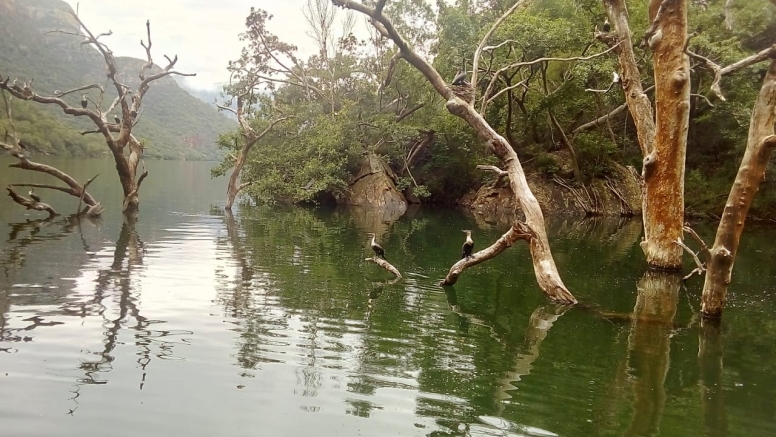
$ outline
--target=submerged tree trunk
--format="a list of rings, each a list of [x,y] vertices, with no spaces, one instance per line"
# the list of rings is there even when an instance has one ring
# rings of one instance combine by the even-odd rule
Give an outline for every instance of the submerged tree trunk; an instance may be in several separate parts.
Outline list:
[[[569,303],[578,302],[562,282],[550,250],[545,228],[544,218],[538,202],[529,187],[517,154],[504,137],[498,134],[472,106],[474,92],[466,99],[457,96],[432,66],[418,55],[398,32],[391,21],[382,12],[386,0],[379,0],[374,8],[360,3],[347,0],[331,0],[333,4],[358,12],[370,17],[372,23],[380,34],[394,42],[401,53],[401,57],[422,73],[434,88],[447,102],[446,106],[449,112],[465,120],[492,153],[500,159],[509,178],[511,187],[517,201],[526,218],[525,223],[520,225],[530,228],[531,237],[529,241],[535,274],[540,288],[552,300]],[[454,265],[448,277],[452,274],[459,261]],[[509,10],[514,10],[520,1]],[[460,271],[467,266],[462,265]],[[475,54],[475,66],[477,61]]]
[[[683,237],[684,213],[684,174],[689,115],[690,80],[689,69],[689,58],[684,52],[687,35],[687,0],[652,0],[650,6],[650,19],[654,22],[647,34],[650,47],[653,51],[656,108],[655,113],[656,125],[655,150],[645,157],[643,173],[647,201],[644,206],[644,225],[645,237],[641,245],[650,266],[665,269],[682,269],[682,249],[674,242]]]
[[[614,31],[599,33],[598,38],[610,45],[619,44],[615,50],[618,54],[622,84],[627,104],[635,123],[643,160],[642,176],[644,181],[643,212],[645,236],[641,244],[649,266],[664,269],[681,269],[681,248],[674,243],[682,234],[684,206],[684,168],[687,132],[689,124],[689,59],[683,52],[687,34],[687,0],[652,0],[650,4],[650,19],[652,23],[645,37],[654,53],[654,62],[656,89],[656,109],[654,116],[651,104],[643,89],[637,63],[633,51],[627,11],[623,0],[603,0],[613,24]]]
[[[760,184],[763,180],[766,167],[776,143],[774,128],[776,121],[776,47],[769,52],[772,60],[752,113],[746,150],[723,211],[709,259],[702,297],[702,314],[707,317],[720,317],[725,299],[725,295],[731,279],[733,266],[748,211]]]

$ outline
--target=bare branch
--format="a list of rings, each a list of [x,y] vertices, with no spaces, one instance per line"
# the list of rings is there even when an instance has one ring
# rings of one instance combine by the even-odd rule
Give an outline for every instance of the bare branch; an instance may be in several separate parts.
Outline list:
[[[517,222],[503,235],[490,246],[467,257],[463,258],[452,266],[447,276],[439,282],[439,286],[449,286],[454,285],[457,281],[459,276],[468,268],[481,263],[496,256],[514,244],[517,240],[525,240],[529,242],[536,236],[534,231],[526,224],[521,222]]]
[[[477,165],[476,168],[478,170],[482,170],[495,172],[499,177],[507,176],[508,172],[501,169],[496,166],[490,165]]]
[[[59,215],[51,206],[45,203],[39,202],[17,194],[12,188],[11,185],[7,187],[8,194],[12,199],[15,202],[25,207],[26,209],[31,210],[45,211],[49,213],[49,218]]]
[[[696,268],[683,278],[684,281],[688,279],[695,274],[702,275],[706,270],[703,264],[700,260],[695,252],[684,243],[683,243],[681,239],[676,239],[675,243],[684,249],[688,253],[692,256],[696,264]]]
[[[479,58],[484,47],[487,41],[499,25],[520,6],[526,1],[524,0],[519,0],[511,7],[495,22],[483,37],[474,53],[472,69],[472,78],[471,83],[475,90],[477,89],[477,78],[479,62]]]
[[[703,61],[712,72],[714,76],[712,84],[710,87],[711,91],[722,101],[727,101],[721,90],[720,84],[722,77],[727,74],[733,73],[752,65],[769,59],[776,56],[776,44],[770,47],[750,56],[740,60],[723,68],[713,61],[708,58],[693,52],[688,49],[685,52],[692,57]]]
[[[608,113],[589,122],[583,124],[577,127],[572,131],[572,135],[575,135],[580,132],[591,129],[608,120],[609,119],[618,115],[625,111],[628,107],[627,102],[614,109]],[[644,90],[645,93],[653,89],[655,86],[650,86]]]
[[[81,205],[85,196],[87,187],[101,174],[98,173],[87,181],[83,186],[81,193],[76,211],[77,214],[81,209]]]
[[[401,279],[402,276],[398,269],[384,259],[376,256],[375,257],[367,258],[364,260],[373,262],[391,273],[395,275],[396,279]]]
[[[400,122],[407,117],[418,110],[424,107],[425,103],[421,102],[408,109],[406,109],[400,114],[396,116],[395,122]]]
[[[479,113],[483,113],[485,108],[489,102],[493,101],[497,96],[509,89],[513,89],[519,86],[524,86],[524,81],[518,83],[506,89],[502,90],[488,98],[499,76],[510,69],[534,65],[539,63],[555,61],[560,62],[580,61],[593,59],[610,52],[619,46],[622,42],[618,42],[607,49],[601,52],[591,55],[565,58],[551,57],[544,57],[529,61],[521,61],[510,64],[501,68],[494,73],[488,86],[483,96],[483,102]]]

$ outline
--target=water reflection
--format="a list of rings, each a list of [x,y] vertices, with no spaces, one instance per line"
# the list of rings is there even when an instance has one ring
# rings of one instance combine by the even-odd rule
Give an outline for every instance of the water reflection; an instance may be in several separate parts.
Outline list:
[[[720,331],[720,321],[702,319],[699,329],[699,340],[698,363],[700,370],[700,391],[703,414],[703,425],[704,435],[710,437],[724,437],[728,435],[728,423],[724,400],[723,381],[723,357],[724,353],[722,333]]]
[[[681,274],[647,271],[637,285],[638,295],[631,319],[630,334],[628,338],[628,366],[633,380],[633,415],[625,436],[647,436],[659,434],[661,417],[665,406],[665,382],[670,364],[670,345],[673,332],[679,292],[682,282]]]
[[[394,221],[352,215],[350,211],[265,208],[245,209],[233,215],[217,207],[208,215],[169,212],[89,226],[66,228],[64,222],[20,224],[2,246],[8,272],[0,287],[1,345],[0,374],[11,373],[0,385],[0,416],[14,435],[39,427],[38,412],[69,435],[91,435],[114,422],[130,423],[115,434],[236,434],[258,427],[273,435],[414,435],[418,436],[615,435],[767,435],[774,429],[770,407],[748,408],[745,401],[754,398],[767,406],[772,390],[769,300],[756,310],[734,306],[726,332],[692,319],[697,293],[682,293],[676,277],[650,272],[641,277],[643,258],[637,245],[639,225],[632,222],[563,222],[553,240],[559,261],[584,300],[597,305],[570,307],[550,305],[537,289],[525,246],[516,247],[475,270],[454,287],[437,288],[436,281],[460,255],[460,229],[472,227],[469,220],[446,211],[422,210]],[[381,226],[384,244],[405,277],[398,281],[363,260],[370,253],[363,234]],[[53,289],[31,289],[30,271],[42,271],[48,259],[60,260],[42,282]],[[483,241],[498,237],[499,230],[477,229]],[[52,247],[60,249],[42,262],[34,257]],[[745,289],[731,298],[754,296]],[[11,288],[9,277],[26,287]]]

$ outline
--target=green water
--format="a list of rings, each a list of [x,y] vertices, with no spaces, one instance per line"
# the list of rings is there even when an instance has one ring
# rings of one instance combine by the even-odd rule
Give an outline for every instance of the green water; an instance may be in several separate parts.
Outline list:
[[[426,207],[410,211],[398,220],[363,210],[310,210],[286,207],[241,209],[232,217],[222,213],[225,179],[210,180],[208,163],[147,162],[151,174],[141,189],[141,211],[136,220],[125,219],[119,212],[120,193],[113,166],[107,161],[55,161],[81,181],[101,172],[92,192],[108,209],[100,222],[59,219],[47,223],[0,196],[0,436],[166,435],[259,436],[553,436],[759,436],[776,435],[776,302],[775,230],[752,227],[746,229],[722,326],[702,324],[697,317],[701,281],[695,277],[684,285],[669,277],[646,274],[638,245],[641,225],[634,221],[567,221],[549,216],[552,247],[564,280],[583,304],[572,308],[550,304],[537,289],[525,245],[517,245],[493,260],[467,271],[454,288],[441,289],[435,285],[459,255],[465,229],[473,229],[478,248],[500,236],[500,230],[450,209]],[[376,232],[388,258],[405,276],[400,282],[368,261],[367,232]],[[0,184],[44,179],[8,169],[0,159]],[[74,211],[76,201],[42,191],[44,199],[66,214]],[[707,239],[713,229],[699,225]]]

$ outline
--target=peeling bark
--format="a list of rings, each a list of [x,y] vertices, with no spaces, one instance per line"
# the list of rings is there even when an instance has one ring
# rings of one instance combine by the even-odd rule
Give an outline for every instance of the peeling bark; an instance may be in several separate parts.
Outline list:
[[[645,37],[654,53],[656,108],[654,113],[650,102],[644,91],[633,50],[627,10],[623,0],[603,0],[614,28],[614,32],[596,33],[598,39],[609,45],[620,43],[616,49],[621,70],[621,80],[627,104],[635,124],[643,159],[642,177],[644,181],[643,212],[645,236],[641,244],[649,266],[664,269],[681,269],[682,248],[673,243],[682,235],[684,207],[684,167],[689,116],[689,96],[690,92],[689,61],[684,51],[687,34],[687,0],[652,0],[649,7],[651,24]]]
[[[702,314],[706,317],[720,317],[724,304],[726,292],[731,281],[733,267],[748,211],[763,179],[767,164],[776,144],[776,135],[774,135],[774,123],[776,123],[776,48],[771,51],[772,60],[761,89],[753,108],[746,150],[727,200],[717,231],[715,241],[710,251],[702,298]]]
[[[404,59],[423,74],[439,95],[447,100],[446,107],[450,113],[463,119],[472,127],[479,138],[501,161],[505,170],[509,175],[510,185],[526,218],[524,226],[532,232],[529,244],[538,285],[551,300],[576,304],[576,300],[563,283],[552,256],[545,228],[544,217],[538,202],[529,187],[517,154],[504,137],[498,134],[473,107],[471,103],[463,100],[455,95],[436,70],[413,50],[387,17],[380,12],[363,4],[346,0],[332,0],[333,4],[370,16],[373,23],[380,33],[389,38],[397,45]],[[516,223],[508,234],[523,224]],[[510,235],[512,242],[520,238]],[[454,265],[448,277],[453,275]],[[513,5],[513,10],[522,0]],[[502,250],[507,247],[504,241]],[[501,246],[498,242],[493,246]],[[505,240],[506,235],[499,240]]]
[[[650,11],[658,9],[652,17],[655,28],[650,45],[654,52],[653,56],[655,76],[655,112],[656,128],[654,148],[654,164],[644,172],[644,177],[647,202],[644,212],[645,238],[641,246],[651,267],[676,270],[682,267],[682,248],[673,243],[683,237],[684,211],[684,176],[687,136],[689,127],[690,91],[689,57],[683,52],[687,36],[687,0],[651,0]]]

